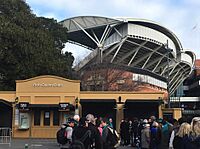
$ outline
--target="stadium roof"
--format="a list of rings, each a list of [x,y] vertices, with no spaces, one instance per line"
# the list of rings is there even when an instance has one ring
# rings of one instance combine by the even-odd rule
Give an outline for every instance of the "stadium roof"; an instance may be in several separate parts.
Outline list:
[[[152,21],[142,19],[128,18],[111,18],[96,16],[80,16],[67,19],[60,22],[62,25],[68,29],[68,38],[69,42],[88,48],[92,51],[86,58],[77,65],[76,69],[78,70],[83,69],[86,65],[97,61],[109,63],[136,68],[143,69],[161,76],[167,78],[169,81],[169,87],[171,95],[176,89],[188,76],[192,71],[195,59],[195,55],[190,51],[184,51],[180,42],[176,35],[168,29],[157,23]]]
[[[81,31],[83,31],[83,29],[88,31],[89,33],[91,29],[96,33],[97,31],[97,37],[101,36],[102,32],[104,31],[106,26],[108,25],[113,26],[111,25],[116,26],[125,23],[131,23],[138,24],[154,29],[158,30],[163,33],[170,37],[175,43],[178,50],[182,49],[182,46],[180,42],[173,32],[171,32],[171,31],[157,23],[156,22],[144,19],[130,18],[120,17],[122,18],[110,18],[98,16],[77,16],[79,17],[75,17],[67,19],[66,19],[60,22],[62,25],[68,29],[69,39],[70,40],[75,43],[84,47],[87,46],[88,49],[93,49],[97,48],[97,45],[93,44],[95,43],[89,39],[86,38],[85,37],[83,41],[82,35],[85,34]],[[76,32],[76,36],[74,36],[74,32]]]

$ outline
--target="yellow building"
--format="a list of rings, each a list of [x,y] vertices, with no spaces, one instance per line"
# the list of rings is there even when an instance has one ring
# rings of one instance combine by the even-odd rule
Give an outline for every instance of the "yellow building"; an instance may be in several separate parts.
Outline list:
[[[41,76],[25,80],[16,80],[16,91],[11,92],[9,91],[0,91],[0,127],[11,127],[13,137],[22,138],[55,138],[60,125],[61,124],[66,122],[67,118],[72,116],[76,113],[84,116],[89,113],[91,113],[97,116],[101,116],[112,117],[116,125],[116,129],[119,130],[119,122],[125,117],[134,116],[134,111],[139,115],[150,116],[147,114],[154,114],[158,117],[162,117],[162,100],[164,96],[164,92],[104,92],[106,91],[90,92],[80,91],[80,81],[76,80],[71,80],[55,76],[45,75],[47,76]],[[174,113],[173,117],[179,118],[181,113],[179,109],[174,109],[166,111],[166,113]],[[146,111],[147,108],[151,111]]]

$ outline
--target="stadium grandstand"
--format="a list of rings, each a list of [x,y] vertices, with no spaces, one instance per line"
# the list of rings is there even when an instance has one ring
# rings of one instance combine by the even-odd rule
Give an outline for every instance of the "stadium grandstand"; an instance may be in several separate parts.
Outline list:
[[[81,80],[85,86],[81,86],[85,90],[93,90],[94,88],[101,90],[121,90],[119,84],[125,88],[130,88],[130,86],[124,86],[121,84],[129,84],[124,77],[118,78],[119,75],[128,77],[129,83],[132,82],[132,91],[137,86],[137,82],[143,82],[139,84],[144,84],[156,87],[160,90],[168,91],[171,96],[176,90],[191,73],[192,72],[195,59],[195,55],[192,51],[184,50],[179,40],[173,32],[161,25],[155,22],[147,20],[131,18],[112,18],[96,16],[78,16],[61,21],[60,24],[61,24],[68,29],[68,38],[69,42],[79,45],[91,50],[91,53],[74,68],[83,76]],[[108,81],[108,77],[103,76],[98,72],[103,72],[102,75],[109,71],[113,78],[114,77],[119,79],[115,79],[115,85],[106,85],[110,87],[105,87],[105,77]],[[98,83],[95,87],[93,84],[87,82],[93,80],[98,77]],[[95,71],[98,76],[92,76],[91,73]],[[117,83],[118,87],[115,87]]]

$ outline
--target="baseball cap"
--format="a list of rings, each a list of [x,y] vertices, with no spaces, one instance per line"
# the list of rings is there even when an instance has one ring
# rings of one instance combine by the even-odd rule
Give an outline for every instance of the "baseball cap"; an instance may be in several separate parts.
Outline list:
[[[74,123],[76,121],[72,118],[68,118],[68,121],[66,122],[70,123]]]

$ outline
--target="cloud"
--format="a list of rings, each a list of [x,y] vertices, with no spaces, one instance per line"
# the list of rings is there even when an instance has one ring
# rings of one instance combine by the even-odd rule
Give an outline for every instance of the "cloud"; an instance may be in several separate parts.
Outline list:
[[[200,59],[200,27],[200,15],[199,17],[200,11],[200,0],[176,0],[178,1],[170,0],[150,0],[152,1],[146,0],[100,0],[102,1],[96,0],[73,0],[75,1],[67,0],[58,0],[54,1],[44,0],[26,0],[33,10],[33,12],[40,16],[53,17],[59,21],[63,20],[70,17],[88,15],[94,15],[112,17],[121,17],[121,16],[137,18],[141,18],[155,21],[169,29],[177,35],[181,42],[184,48],[189,49],[195,52]],[[196,31],[191,29],[197,24]]]

